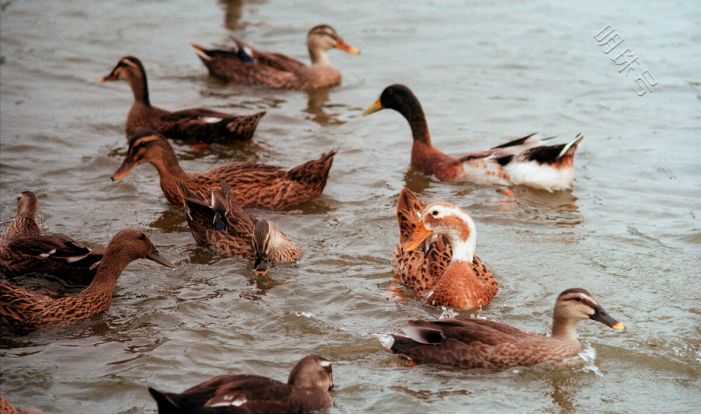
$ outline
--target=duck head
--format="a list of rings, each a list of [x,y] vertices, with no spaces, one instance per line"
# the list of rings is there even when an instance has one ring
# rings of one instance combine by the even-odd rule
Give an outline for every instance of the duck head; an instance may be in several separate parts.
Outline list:
[[[132,89],[136,100],[145,102],[148,105],[150,105],[148,91],[146,73],[143,65],[140,60],[132,56],[127,56],[120,59],[110,73],[97,80],[101,83],[112,81],[121,80],[127,81]]]
[[[299,361],[291,371],[288,380],[287,384],[301,388],[319,388],[323,390],[330,390],[333,386],[332,362],[327,359],[317,355],[309,355]]]
[[[266,218],[256,223],[254,227],[252,239],[255,257],[254,266],[254,271],[257,276],[263,276],[267,275],[269,268],[268,260],[270,252],[276,245],[277,239],[280,232],[274,223]]]
[[[417,97],[414,94],[407,86],[400,84],[395,84],[389,86],[384,89],[379,98],[373,105],[363,112],[364,117],[365,116],[384,109],[393,109],[401,113],[406,116],[416,111],[417,107],[423,113],[422,109]]]
[[[347,44],[343,40],[332,27],[323,24],[313,27],[308,33],[307,45],[313,65],[315,63],[328,64],[328,60],[327,53],[330,49],[335,48],[346,52],[350,54],[360,54],[358,49]]]
[[[37,215],[39,207],[38,199],[33,192],[27,191],[23,191],[18,195],[16,199],[17,203],[17,213],[18,215],[22,213],[29,215],[33,218]]]
[[[110,255],[111,252],[115,252],[112,255],[126,256],[130,262],[137,259],[146,258],[168,267],[175,268],[176,266],[168,260],[161,256],[157,248],[146,234],[140,230],[132,229],[127,229],[118,232],[111,240],[107,248],[105,256]]]
[[[449,203],[441,202],[430,204],[424,209],[413,233],[402,248],[404,252],[412,251],[421,246],[422,242],[432,235],[446,235],[452,247],[452,261],[463,261],[472,262],[476,246],[476,229],[472,218],[463,210]]]
[[[580,288],[572,288],[564,291],[558,296],[554,309],[553,337],[564,337],[566,336],[575,337],[574,331],[576,324],[580,321],[588,319],[594,320],[602,323],[615,330],[625,330],[625,325],[609,315],[587,290]]]
[[[110,178],[114,181],[120,180],[128,175],[134,167],[145,162],[154,164],[158,168],[158,163],[173,152],[172,148],[165,138],[160,134],[151,130],[141,130],[131,137],[127,154],[122,164],[114,173]]]

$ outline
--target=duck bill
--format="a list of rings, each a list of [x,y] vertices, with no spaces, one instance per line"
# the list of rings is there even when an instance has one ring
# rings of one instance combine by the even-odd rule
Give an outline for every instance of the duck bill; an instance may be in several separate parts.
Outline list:
[[[117,76],[112,73],[109,74],[104,76],[100,78],[99,78],[98,82],[102,83],[111,81],[115,81],[118,80]]]
[[[153,251],[148,254],[147,253],[147,258],[165,266],[172,268],[176,268],[176,266],[171,262],[163,257],[162,257],[158,251],[154,249]]]
[[[420,246],[424,240],[425,240],[433,234],[433,232],[425,228],[424,222],[420,221],[417,225],[413,233],[410,238],[406,242],[403,247],[403,252],[409,252],[414,250]]]
[[[613,329],[618,330],[625,330],[626,328],[624,324],[618,321],[612,317],[607,313],[602,313],[603,309],[597,309],[594,315],[590,317],[592,320],[598,321],[608,326]]]
[[[356,55],[360,53],[360,51],[356,48],[349,45],[342,40],[338,39],[335,44],[334,47],[347,53]]]
[[[126,158],[123,163],[114,173],[111,177],[112,181],[117,181],[127,176],[136,165],[136,163]]]
[[[384,109],[383,104],[382,106],[381,102],[379,98],[373,105],[364,111],[362,115],[366,116],[373,113],[378,111]]]
[[[267,261],[263,258],[256,258],[254,265],[254,271],[255,275],[261,277],[261,276],[265,276],[268,274],[269,268]]]

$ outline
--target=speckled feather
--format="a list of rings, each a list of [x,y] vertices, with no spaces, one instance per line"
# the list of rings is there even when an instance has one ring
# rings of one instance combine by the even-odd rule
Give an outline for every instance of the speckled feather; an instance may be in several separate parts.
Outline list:
[[[318,160],[313,160],[287,171],[283,167],[253,163],[240,163],[222,166],[201,174],[186,173],[181,169],[176,156],[172,148],[162,135],[149,131],[143,131],[133,137],[123,165],[131,163],[135,165],[146,159],[158,169],[160,177],[160,185],[167,199],[172,203],[183,204],[177,182],[181,181],[192,191],[200,194],[203,199],[208,197],[212,191],[220,191],[222,179],[228,184],[241,207],[280,210],[288,209],[320,195],[325,187],[336,150],[322,155]]]
[[[447,238],[441,235],[427,239],[424,243],[424,248],[404,253],[402,247],[410,237],[419,221],[419,216],[425,207],[411,191],[405,188],[400,193],[397,205],[397,216],[400,232],[400,243],[393,253],[392,262],[395,274],[399,276],[401,281],[432,305],[446,306],[465,309],[487,304],[498,291],[498,285],[487,268],[477,256],[473,255],[473,262],[466,267],[458,279],[444,279],[452,258],[452,250]]]
[[[29,332],[43,327],[69,324],[98,315],[110,307],[113,291],[118,278],[125,267],[133,260],[158,253],[149,239],[142,232],[135,230],[123,230],[113,237],[97,270],[95,277],[88,287],[78,295],[56,299],[10,284],[0,283],[0,326],[21,334]]]

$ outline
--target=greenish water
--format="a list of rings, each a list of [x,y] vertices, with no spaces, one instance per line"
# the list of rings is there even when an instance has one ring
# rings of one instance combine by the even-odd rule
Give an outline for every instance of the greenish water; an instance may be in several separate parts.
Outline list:
[[[701,136],[701,7],[694,1],[655,4],[591,2],[558,6],[547,2],[380,2],[256,1],[250,3],[202,1],[141,1],[98,2],[70,0],[58,2],[4,2],[0,17],[0,221],[12,219],[15,194],[27,189],[37,193],[48,231],[68,234],[95,247],[103,247],[120,228],[144,229],[178,267],[173,271],[146,261],[132,263],[119,279],[111,308],[101,319],[70,329],[0,339],[0,394],[20,408],[34,407],[51,412],[155,412],[147,386],[175,392],[225,373],[256,373],[284,381],[295,361],[314,352],[334,361],[334,412],[701,412],[701,204]],[[303,248],[305,257],[298,265],[274,268],[267,278],[256,278],[248,261],[215,257],[195,245],[180,209],[165,202],[153,167],[141,166],[117,184],[109,180],[125,153],[124,122],[133,97],[126,83],[96,83],[124,55],[135,55],[145,62],[153,104],[171,110],[200,106],[241,113],[268,110],[251,144],[195,150],[185,144],[174,146],[186,171],[201,172],[228,163],[251,160],[292,167],[331,149],[339,149],[324,195],[291,211],[251,213],[270,218]],[[476,314],[544,335],[548,331],[554,299],[565,288],[582,287],[591,291],[608,311],[629,327],[622,333],[585,321],[578,330],[587,351],[574,368],[524,368],[502,371],[466,371],[440,367],[412,367],[382,348],[372,334],[397,331],[408,319],[440,317],[445,310],[425,305],[392,280],[390,257],[399,237],[394,215],[397,195],[405,185],[429,201],[448,201],[470,212],[478,229],[477,253],[493,271],[502,289],[489,307]],[[386,85],[399,82],[411,87],[424,105],[435,146],[456,156],[536,131],[567,141],[581,131],[585,138],[575,158],[576,174],[572,191],[552,194],[519,188],[508,198],[501,189],[436,182],[409,167],[411,132],[399,114],[388,111],[361,118]],[[264,50],[279,51],[306,61],[305,32],[318,23],[328,23],[362,53],[358,57],[331,50],[331,59],[344,75],[341,87],[314,93],[225,85],[211,78],[187,43],[227,44],[231,33]],[[659,84],[640,98],[632,74],[626,77],[595,42],[594,35],[610,23]]]

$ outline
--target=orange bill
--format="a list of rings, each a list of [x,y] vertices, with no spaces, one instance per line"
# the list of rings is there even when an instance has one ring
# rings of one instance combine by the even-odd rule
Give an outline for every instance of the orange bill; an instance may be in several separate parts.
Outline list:
[[[114,81],[118,79],[117,76],[110,74],[107,75],[102,77],[97,81],[101,83],[102,83],[110,81]]]
[[[335,44],[334,47],[350,54],[359,54],[360,52],[358,49],[349,45],[342,40],[338,39]]]
[[[434,233],[426,228],[422,219],[417,225],[413,233],[410,238],[406,242],[403,247],[403,252],[409,252],[414,250],[420,246],[423,241]]]
[[[380,99],[378,99],[375,103],[364,111],[362,115],[366,116],[373,113],[378,111],[384,109],[384,108],[381,103]]]
[[[111,177],[112,181],[117,181],[127,176],[136,165],[137,164],[127,158],[123,163],[114,173]]]
[[[610,327],[613,329],[618,330],[625,330],[626,328],[624,324],[619,322]]]

